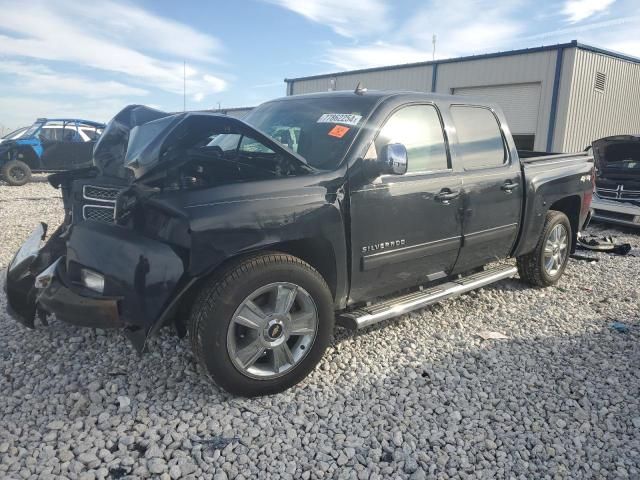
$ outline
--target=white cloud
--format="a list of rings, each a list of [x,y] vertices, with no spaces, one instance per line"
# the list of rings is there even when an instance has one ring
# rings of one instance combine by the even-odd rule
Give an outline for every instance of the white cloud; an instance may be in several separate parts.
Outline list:
[[[490,0],[479,0],[472,2],[464,0],[436,0],[426,9],[413,13],[408,21],[394,29],[397,33],[385,35],[385,41],[373,42],[363,45],[341,47],[332,45],[328,49],[323,59],[338,69],[353,69],[431,60],[432,56],[432,35],[437,34],[435,59],[440,59],[491,51],[497,49],[510,48],[514,38],[524,31],[524,25],[512,14],[520,7],[519,2],[512,2],[508,5],[498,4]]]
[[[338,34],[345,37],[354,38],[364,35],[383,32],[388,25],[387,15],[388,11],[386,3],[382,0],[265,0],[292,11],[314,22],[328,26]]]
[[[382,42],[374,42],[374,43],[362,46],[350,47],[340,47],[336,46],[329,49],[324,60],[339,69],[348,70],[359,69],[363,68],[425,61],[431,58],[430,52],[409,46],[396,44],[390,44]]]
[[[94,5],[90,3],[79,8],[77,3],[69,0],[37,1],[26,4],[0,1],[0,27],[9,33],[0,34],[0,54],[60,62],[68,62],[96,69],[125,75],[132,81],[181,95],[183,84],[183,58],[190,59],[192,64],[215,62],[220,49],[219,41],[214,37],[200,33],[182,24],[156,16],[136,7],[109,1]],[[196,92],[207,94],[219,92],[227,87],[224,80],[193,67],[190,71],[190,87]],[[217,78],[217,82],[211,82],[209,78]]]
[[[80,97],[91,98],[110,98],[128,96],[139,96],[148,95],[148,91],[140,88],[134,87],[115,81],[94,80],[83,76],[57,73],[45,66],[25,63],[16,61],[2,61],[0,65],[0,72],[12,77],[15,82],[13,86],[18,87],[21,92],[39,95],[44,94],[69,94]],[[5,84],[5,89],[11,85]]]
[[[37,117],[58,117],[81,118],[97,121],[106,122],[124,107],[120,99],[98,99],[91,102],[81,101],[62,101],[41,99],[28,96],[0,96],[0,112],[12,112],[11,118],[0,121],[3,125],[13,128],[31,125]]]
[[[576,23],[586,19],[598,13],[600,13],[608,9],[616,0],[567,0],[564,5],[562,12],[570,23]]]

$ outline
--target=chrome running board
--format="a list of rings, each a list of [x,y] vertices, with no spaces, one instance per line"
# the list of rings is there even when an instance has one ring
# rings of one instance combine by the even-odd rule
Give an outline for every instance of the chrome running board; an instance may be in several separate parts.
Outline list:
[[[338,323],[348,328],[361,329],[384,320],[395,317],[440,301],[466,293],[503,279],[510,278],[516,275],[518,269],[512,266],[499,266],[493,268],[432,287],[397,297],[375,304],[363,307],[352,311],[341,313],[338,317]]]

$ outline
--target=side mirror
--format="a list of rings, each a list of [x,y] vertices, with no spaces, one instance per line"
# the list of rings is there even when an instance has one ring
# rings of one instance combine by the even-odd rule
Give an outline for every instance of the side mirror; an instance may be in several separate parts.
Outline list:
[[[408,156],[406,148],[403,144],[397,143],[388,144],[383,147],[378,157],[378,162],[381,175],[382,174],[404,175],[407,171],[408,165]]]

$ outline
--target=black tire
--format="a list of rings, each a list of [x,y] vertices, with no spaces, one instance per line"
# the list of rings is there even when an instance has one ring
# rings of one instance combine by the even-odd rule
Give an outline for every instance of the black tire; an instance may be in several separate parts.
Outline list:
[[[193,352],[198,362],[207,372],[213,381],[230,393],[250,397],[277,393],[285,390],[300,382],[313,370],[322,357],[331,340],[334,327],[333,299],[327,284],[318,272],[299,258],[284,253],[270,252],[250,257],[234,263],[207,281],[203,286],[194,303],[189,322],[189,331]],[[276,378],[263,379],[249,376],[236,367],[230,355],[227,336],[235,313],[241,304],[255,291],[274,282],[289,282],[302,288],[313,300],[317,314],[317,327],[313,342],[300,360],[291,370]]]
[[[29,182],[31,178],[31,171],[28,165],[21,161],[17,160],[10,160],[2,166],[0,173],[8,184],[14,186],[21,186]]]
[[[517,258],[517,266],[519,275],[521,280],[534,286],[546,287],[556,284],[562,275],[566,267],[570,253],[572,234],[572,230],[570,222],[566,215],[561,212],[551,210],[547,212],[544,226],[535,248],[532,252],[521,256]],[[545,267],[545,246],[552,232],[557,225],[562,225],[566,230],[568,241],[568,245],[567,250],[557,271],[552,274]]]

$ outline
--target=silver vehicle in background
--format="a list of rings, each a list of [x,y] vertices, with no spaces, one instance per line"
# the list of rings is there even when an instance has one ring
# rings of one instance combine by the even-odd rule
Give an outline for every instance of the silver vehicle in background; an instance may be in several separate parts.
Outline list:
[[[593,212],[593,219],[605,222],[640,228],[640,135],[621,135],[606,137],[592,143],[593,152],[596,164],[596,189],[592,204]]]

